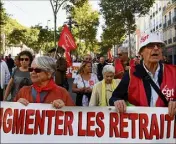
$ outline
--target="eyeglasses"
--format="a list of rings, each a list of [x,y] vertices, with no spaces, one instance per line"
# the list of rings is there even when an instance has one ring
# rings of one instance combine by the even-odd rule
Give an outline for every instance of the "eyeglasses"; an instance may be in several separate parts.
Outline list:
[[[34,72],[33,71],[36,73],[40,73],[44,71],[45,71],[45,70],[38,68],[33,68],[32,67],[28,68],[29,73],[30,72]]]
[[[118,54],[118,56],[122,56],[122,54]]]
[[[29,61],[29,58],[20,58],[20,61]]]
[[[135,56],[136,58],[140,58],[140,56]]]
[[[158,48],[162,48],[162,44],[158,43],[150,43],[152,44],[148,44],[146,47],[149,49],[151,49],[155,47],[156,45]]]

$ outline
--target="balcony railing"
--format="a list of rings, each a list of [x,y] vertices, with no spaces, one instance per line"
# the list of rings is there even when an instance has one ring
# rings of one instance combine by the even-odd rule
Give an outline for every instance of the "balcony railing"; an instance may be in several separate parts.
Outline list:
[[[166,23],[164,23],[163,26],[163,28],[166,28]]]
[[[171,20],[172,19],[168,20],[168,26],[172,25],[171,24]]]
[[[176,21],[176,16],[174,16],[173,19],[173,23],[175,23]]]
[[[164,43],[167,44],[167,40],[165,40]]]
[[[176,42],[176,36],[174,37],[173,38],[173,42]]]
[[[172,42],[172,38],[168,39],[168,44],[171,44]]]

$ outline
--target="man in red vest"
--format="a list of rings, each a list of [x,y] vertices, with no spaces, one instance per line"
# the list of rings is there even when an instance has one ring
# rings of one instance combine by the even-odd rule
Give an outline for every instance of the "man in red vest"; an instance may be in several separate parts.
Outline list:
[[[128,51],[127,47],[120,47],[118,50],[118,58],[116,59],[114,64],[115,68],[115,78],[117,78],[121,79],[123,77],[124,73],[125,72],[129,70],[129,63],[130,59],[128,57]]]
[[[127,102],[133,105],[138,106],[145,106],[154,107],[152,106],[163,107],[168,106],[168,112],[170,116],[174,116],[176,113],[176,66],[164,64],[160,61],[162,57],[162,47],[165,45],[163,41],[155,34],[151,34],[145,36],[141,38],[141,41],[139,53],[142,56],[143,60],[140,64],[135,66],[131,67],[128,73],[126,73],[118,86],[113,93],[111,98],[109,101],[109,105],[114,105],[119,112],[125,112],[126,110]],[[152,81],[156,87],[157,85],[157,88],[151,85]],[[158,91],[156,90],[158,87]]]

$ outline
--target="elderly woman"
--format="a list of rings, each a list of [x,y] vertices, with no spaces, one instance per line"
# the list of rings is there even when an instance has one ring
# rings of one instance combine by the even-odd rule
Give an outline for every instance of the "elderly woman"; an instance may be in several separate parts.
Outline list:
[[[120,79],[114,79],[115,71],[115,70],[114,66],[110,65],[106,65],[106,67],[105,65],[102,72],[103,76],[103,80],[99,82],[94,85],[90,101],[89,106],[109,106],[109,100],[112,95],[112,93],[119,83],[120,81]]]
[[[141,38],[141,44],[139,53],[142,57],[143,58],[143,62],[142,63],[131,68],[129,72],[125,74],[122,80],[118,86],[113,93],[113,94],[109,101],[110,105],[115,105],[116,109],[120,111],[121,112],[125,112],[126,110],[126,103],[124,102],[128,102],[133,105],[138,106],[144,106],[155,107],[153,106],[162,107],[168,107],[168,112],[170,116],[173,116],[176,112],[176,67],[171,65],[162,64],[160,61],[162,56],[162,47],[164,46],[164,42],[160,40],[158,36],[154,34],[149,34],[151,35],[145,35],[147,36]],[[158,88],[158,90],[155,89]]]
[[[24,51],[20,52],[17,58],[18,58],[20,62],[20,66],[19,67],[15,67],[13,70],[12,76],[7,86],[5,93],[4,100],[7,100],[7,98],[11,92],[11,97],[10,101],[13,101],[15,96],[19,90],[20,89],[20,85],[23,80],[24,79],[28,79],[30,84],[32,84],[31,80],[30,79],[30,74],[28,70],[28,69],[30,66],[33,59],[32,54],[28,51]]]
[[[97,76],[93,73],[91,73],[92,71],[92,63],[89,61],[84,61],[80,67],[79,71],[78,69],[78,74],[75,78],[72,86],[72,91],[75,93],[77,93],[76,101],[76,105],[79,106],[88,106],[89,104],[90,99],[92,91],[93,86],[98,82]]]
[[[27,105],[30,103],[52,103],[54,107],[59,108],[65,106],[74,106],[74,103],[69,95],[69,93],[63,88],[56,85],[53,79],[54,74],[56,69],[56,64],[54,59],[50,57],[46,56],[41,56],[43,57],[36,57],[32,63],[31,67],[29,69],[30,75],[33,85],[24,87],[20,90],[15,99],[15,101],[17,101],[25,105]]]

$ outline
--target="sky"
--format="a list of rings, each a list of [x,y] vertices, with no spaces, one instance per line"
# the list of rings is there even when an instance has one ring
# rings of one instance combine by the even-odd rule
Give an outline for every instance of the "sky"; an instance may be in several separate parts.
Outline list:
[[[49,0],[2,0],[2,1],[7,12],[7,13],[11,15],[11,17],[15,19],[21,24],[28,27],[33,26],[38,24],[45,27],[47,24],[50,29],[54,27],[54,21],[52,8]],[[65,10],[60,9],[57,15],[57,26],[61,26],[67,21],[66,16],[67,18]],[[99,0],[89,0],[89,2],[92,6],[93,10],[95,10],[99,11],[100,9],[99,4],[98,6]],[[102,25],[105,23],[101,15],[100,17],[100,24],[98,29],[97,38],[100,42],[100,36],[102,32]]]

